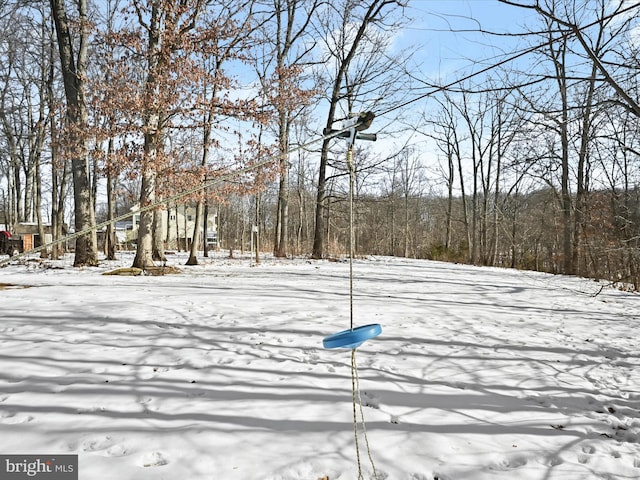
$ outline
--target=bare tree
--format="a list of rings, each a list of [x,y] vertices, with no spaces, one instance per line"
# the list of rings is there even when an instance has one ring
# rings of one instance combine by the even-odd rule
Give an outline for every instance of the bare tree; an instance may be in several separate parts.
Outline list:
[[[88,117],[86,95],[86,85],[89,43],[89,25],[86,0],[77,0],[77,20],[73,20],[69,18],[65,0],[50,0],[52,15],[55,24],[66,100],[67,140],[66,148],[71,159],[74,193],[75,228],[77,232],[90,232],[76,239],[74,266],[97,265],[97,242],[95,226],[95,212],[91,194],[91,186],[88,157]],[[77,21],[78,29],[74,29],[72,22]]]
[[[560,141],[558,156],[561,169],[560,188],[560,200],[562,211],[562,230],[563,272],[568,273],[581,273],[586,260],[582,261],[582,242],[584,238],[586,203],[589,181],[589,154],[593,147],[595,117],[607,103],[621,105],[634,115],[640,114],[640,109],[634,98],[624,89],[620,80],[615,77],[628,67],[607,59],[624,49],[617,48],[614,41],[630,28],[630,13],[638,8],[621,2],[615,5],[604,1],[590,3],[579,8],[574,3],[556,0],[548,0],[534,4],[501,0],[505,3],[535,10],[540,13],[547,32],[547,54],[553,65],[553,76],[560,99],[559,114],[553,115],[554,106],[543,115],[552,123]],[[606,84],[613,93],[607,102],[606,95],[597,93]],[[580,27],[578,18],[596,18],[585,25]],[[588,68],[581,67],[584,58],[587,62]],[[577,133],[571,130],[573,124],[577,125]],[[571,190],[575,185],[575,195]],[[575,179],[571,176],[575,170]]]
[[[208,29],[211,33],[207,42],[208,46],[201,54],[204,67],[202,85],[204,102],[201,108],[203,117],[202,125],[203,137],[203,146],[200,166],[203,173],[202,182],[210,180],[211,176],[207,177],[211,151],[215,144],[213,137],[215,128],[221,117],[256,117],[249,112],[245,101],[234,102],[220,97],[231,80],[225,72],[225,68],[229,62],[237,59],[241,56],[241,52],[249,47],[252,41],[252,35],[256,27],[253,25],[255,0],[229,0],[218,5],[213,11],[205,12]],[[203,228],[202,222],[208,223],[208,212],[205,207],[208,201],[208,191],[203,191],[197,198],[194,226],[189,258],[186,265],[197,265],[197,254],[200,244],[200,232]],[[204,234],[205,250],[207,239]]]
[[[446,166],[442,168],[447,194],[444,237],[443,243],[445,254],[449,255],[452,248],[452,234],[454,217],[453,213],[455,178],[457,169],[459,179],[463,205],[462,212],[462,221],[466,234],[466,245],[469,250],[471,246],[471,241],[466,202],[464,176],[462,169],[462,146],[466,139],[458,125],[459,121],[454,103],[449,95],[445,94],[443,99],[438,101],[439,108],[437,113],[426,123],[430,128],[422,133],[433,139],[436,143],[437,148],[442,152],[446,159]],[[470,256],[470,251],[466,253]]]
[[[8,179],[8,223],[12,225],[20,221],[37,222],[40,241],[44,241],[44,230],[42,222],[42,181],[41,166],[45,140],[48,133],[47,118],[50,105],[47,95],[47,91],[53,59],[48,53],[51,35],[45,12],[39,11],[33,16],[21,11],[13,11],[3,22],[2,29],[5,33],[1,42],[0,54],[2,58],[2,85],[0,89],[0,130],[4,143],[7,161],[3,167]],[[35,10],[43,5],[34,5]]]
[[[265,95],[275,111],[280,165],[277,210],[274,239],[274,256],[283,258],[287,255],[289,228],[289,174],[290,164],[289,157],[290,133],[292,123],[309,101],[314,93],[313,86],[305,88],[303,84],[305,80],[304,69],[311,63],[310,56],[316,43],[310,34],[310,25],[321,4],[321,0],[268,0],[269,8],[273,15],[272,21],[266,23],[265,40],[262,47],[266,49],[261,56],[262,70],[259,74]]]
[[[204,6],[204,0],[195,0],[177,3],[166,0],[133,0],[133,8],[138,20],[139,26],[146,34],[146,44],[143,49],[146,61],[146,71],[142,89],[143,135],[142,182],[140,200],[141,210],[136,255],[132,266],[143,268],[153,265],[154,259],[164,260],[163,238],[161,232],[161,222],[159,209],[147,209],[156,203],[159,171],[165,161],[164,146],[167,132],[168,122],[179,99],[179,95],[188,79],[185,60],[188,64],[188,52],[198,41],[187,42],[186,38],[195,27]]]
[[[550,22],[567,28],[580,44],[597,69],[603,76],[605,80],[614,90],[620,98],[619,102],[636,116],[640,116],[640,105],[619,82],[611,72],[609,67],[610,63],[605,60],[602,50],[593,44],[576,20],[579,12],[575,10],[570,12],[572,2],[561,2],[557,0],[546,0],[533,3],[520,3],[513,0],[498,0],[504,3],[523,8],[534,9]],[[599,2],[600,17],[592,25],[601,25],[609,24],[611,20],[627,17],[618,28],[618,31],[623,31],[629,28],[629,19],[633,17],[633,13],[638,11],[640,6],[636,3],[629,5],[624,2]],[[606,14],[606,8],[613,5],[614,11]],[[565,5],[565,15],[559,14],[562,5]],[[625,66],[626,62],[612,64],[618,66]],[[573,18],[569,17],[572,12]],[[599,33],[598,38],[602,40]]]
[[[416,231],[410,226],[411,211],[416,209],[410,208],[410,203],[412,199],[419,198],[422,193],[421,188],[424,182],[424,167],[420,161],[419,155],[415,148],[407,147],[401,150],[399,159],[400,181],[400,189],[403,197],[404,217],[404,257],[409,257],[411,254],[411,238],[416,236]]]
[[[356,105],[363,106],[362,111],[370,111],[384,99],[392,99],[394,96],[391,90],[401,88],[398,59],[389,57],[385,52],[384,33],[385,28],[394,29],[394,16],[402,13],[403,2],[399,0],[371,0],[367,1],[347,1],[329,6],[326,18],[320,20],[319,35],[324,38],[327,57],[326,64],[336,68],[329,71],[328,108],[324,130],[331,130],[336,121],[353,113]],[[327,176],[327,169],[329,162],[331,139],[325,139],[322,144],[317,186],[313,258],[323,258],[325,251],[328,217]]]

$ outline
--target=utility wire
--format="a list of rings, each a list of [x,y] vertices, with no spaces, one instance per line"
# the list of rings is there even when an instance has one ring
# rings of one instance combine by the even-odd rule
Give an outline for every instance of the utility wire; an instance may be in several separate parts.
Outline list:
[[[439,86],[435,86],[430,90],[421,95],[389,108],[382,112],[378,112],[376,116],[382,116],[392,112],[406,107],[416,102],[429,97],[437,93],[451,89],[454,86],[475,77],[525,56],[549,45],[549,40],[533,46],[493,64],[443,85]],[[597,25],[606,20],[609,20],[639,7],[640,3],[636,3],[628,7],[603,17],[588,24],[578,27],[576,26],[557,37],[550,40],[552,43],[575,35],[586,29]],[[513,5],[518,5],[508,2],[504,2]]]

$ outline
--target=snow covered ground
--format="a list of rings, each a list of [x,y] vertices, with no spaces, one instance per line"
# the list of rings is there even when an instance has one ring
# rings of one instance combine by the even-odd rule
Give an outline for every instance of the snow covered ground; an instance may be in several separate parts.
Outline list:
[[[349,351],[322,349],[322,338],[349,327],[348,263],[267,259],[253,267],[248,259],[230,260],[221,255],[176,275],[132,277],[100,275],[118,263],[77,270],[62,262],[62,268],[45,268],[37,262],[0,268],[0,283],[14,285],[0,289],[0,454],[79,454],[80,480],[134,479],[309,480],[357,480]],[[527,272],[378,257],[354,262],[355,324],[381,323],[384,332],[356,351],[367,430],[378,479],[437,480],[517,479],[521,480],[640,479],[640,296],[607,288],[594,297],[600,286],[593,281]],[[374,477],[362,440],[362,468],[367,479]],[[170,264],[182,265],[186,258],[172,255]],[[130,266],[132,259],[125,254],[119,264]]]

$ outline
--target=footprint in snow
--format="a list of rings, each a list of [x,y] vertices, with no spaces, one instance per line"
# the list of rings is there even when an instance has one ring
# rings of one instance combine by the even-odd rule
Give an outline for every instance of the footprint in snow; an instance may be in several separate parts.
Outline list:
[[[582,464],[588,464],[591,459],[591,455],[592,455],[596,452],[596,448],[595,447],[590,445],[587,445],[582,447],[581,451],[583,452],[579,454],[577,458],[579,463]]]
[[[143,456],[142,463],[143,467],[155,467],[167,465],[169,462],[161,452],[151,452]]]
[[[507,457],[500,460],[492,464],[489,468],[492,470],[502,471],[506,471],[516,469],[525,466],[527,463],[527,459],[523,456],[517,455],[515,456]]]
[[[121,445],[116,444],[106,450],[106,455],[110,457],[120,457],[124,456],[128,453],[127,452],[126,448]]]
[[[103,437],[101,436],[89,438],[83,441],[81,445],[81,449],[86,452],[95,452],[100,451],[111,448],[113,445],[112,438],[108,435]]]
[[[561,459],[562,458],[555,456],[549,457],[551,458],[546,459],[545,464],[550,467],[555,467],[565,462]]]
[[[578,455],[578,462],[582,464],[586,464],[590,462],[594,457],[592,456],[596,453],[597,449],[593,446],[591,445],[587,445],[582,447],[581,452],[583,452]]]
[[[34,420],[34,417],[30,416],[31,415],[22,416],[9,413],[8,415],[0,415],[0,423],[11,425],[15,425],[19,424],[28,423]]]
[[[360,396],[362,402],[362,406],[378,409],[380,408],[380,400],[378,396],[374,394],[364,391]]]

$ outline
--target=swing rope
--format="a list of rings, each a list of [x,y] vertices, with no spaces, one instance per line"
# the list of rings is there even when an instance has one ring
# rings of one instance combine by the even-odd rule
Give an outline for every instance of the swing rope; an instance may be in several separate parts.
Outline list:
[[[360,419],[364,439],[368,457],[372,467],[374,480],[378,480],[376,468],[372,456],[367,434],[362,400],[359,382],[359,378],[356,357],[356,348],[352,348],[351,357],[352,402],[353,410],[354,432],[358,473],[358,480],[364,480],[360,454],[358,423],[358,411],[359,409]],[[349,173],[349,296],[350,328],[352,332],[354,327],[353,318],[353,263],[355,247],[354,216],[354,189],[355,169],[353,159],[353,145],[350,145],[347,150],[347,165]]]
[[[350,323],[350,328],[353,332],[354,325],[353,318],[353,264],[355,236],[354,231],[354,185],[355,169],[353,159],[353,147],[351,144],[347,150],[347,166],[349,173],[349,301]]]

